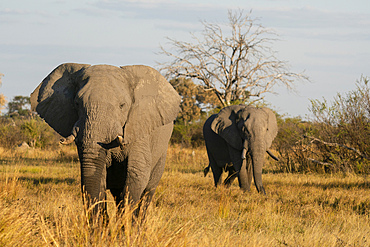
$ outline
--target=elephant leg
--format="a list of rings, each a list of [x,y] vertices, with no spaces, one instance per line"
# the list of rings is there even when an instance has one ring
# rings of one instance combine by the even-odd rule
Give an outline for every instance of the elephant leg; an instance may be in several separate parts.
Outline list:
[[[208,152],[208,150],[207,149],[209,161],[209,166],[211,167],[214,180],[214,184],[216,188],[220,183],[220,178],[222,174],[224,165],[222,162],[217,163],[212,154]]]
[[[238,179],[240,188],[245,191],[250,191],[250,185],[248,181],[247,167],[247,163],[245,158],[242,162],[241,168],[238,174]]]
[[[88,207],[89,212],[91,210],[92,215],[96,216],[100,215],[102,217],[98,217],[95,219],[103,219],[103,221],[108,222],[109,218],[107,210],[107,203],[106,184],[106,169],[102,169],[102,172],[100,186],[100,192],[98,197],[93,199],[90,198],[88,204],[89,209]]]
[[[252,180],[253,174],[252,163],[249,157],[247,157],[246,161],[245,159],[246,164],[247,176],[247,190],[250,191],[250,188]]]
[[[227,166],[228,176],[224,181],[224,185],[227,187],[229,187],[235,179],[237,177],[237,173],[234,168],[233,166]]]
[[[122,199],[126,196],[126,192],[127,194],[129,202],[134,204],[139,202],[148,182],[149,182],[149,172],[144,170],[139,170],[135,168],[128,168],[128,172],[126,181],[126,185],[123,191]]]
[[[120,207],[122,200],[121,195],[123,190],[123,186],[122,188],[111,188],[110,191],[115,201],[117,207],[118,206]]]
[[[105,169],[103,169],[103,173],[101,178],[100,189],[99,201],[100,207],[99,205],[100,211],[100,212],[102,215],[104,220],[108,221],[109,219],[108,213],[107,210],[107,196],[106,191],[107,187],[106,184],[107,170]]]
[[[212,166],[210,167],[212,167],[212,171],[214,180],[214,183],[216,187],[221,183],[221,180],[220,179],[223,171],[222,168],[221,168],[216,165]]]
[[[151,202],[161,178],[164,171],[166,158],[166,153],[164,153],[158,161],[153,169],[150,177],[149,182],[142,195],[138,210],[139,210],[139,214],[141,214],[142,218],[145,218],[145,215],[148,207],[150,203]]]
[[[217,164],[216,162],[212,164],[211,165],[214,181],[214,183],[216,187],[221,184],[221,179],[220,179],[222,175],[223,171],[223,166],[219,166],[219,164]]]
[[[237,150],[229,146],[229,151],[230,157],[233,162],[232,161],[234,169],[237,173],[239,185],[240,188],[245,191],[249,191],[250,189],[249,185],[248,184],[247,167],[247,163],[246,160],[248,159],[242,159],[240,150]]]
[[[129,204],[135,207],[140,201],[142,195],[149,182],[150,176],[151,166],[150,168],[151,160],[151,155],[147,139],[146,141],[144,138],[143,140],[130,144],[128,156],[127,174],[124,188],[121,197],[124,201],[128,199],[128,204]]]

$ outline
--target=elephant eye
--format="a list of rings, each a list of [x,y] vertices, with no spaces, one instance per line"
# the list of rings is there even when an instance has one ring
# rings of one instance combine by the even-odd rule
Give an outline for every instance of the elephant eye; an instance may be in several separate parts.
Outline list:
[[[122,109],[125,105],[125,103],[123,103],[119,105],[120,109]]]

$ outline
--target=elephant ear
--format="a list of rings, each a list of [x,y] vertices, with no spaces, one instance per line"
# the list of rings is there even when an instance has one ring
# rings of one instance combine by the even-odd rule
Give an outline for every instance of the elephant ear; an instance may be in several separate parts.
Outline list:
[[[275,114],[271,109],[264,107],[263,106],[262,110],[268,114],[268,123],[267,128],[268,130],[266,136],[266,147],[269,148],[270,148],[271,145],[277,134],[278,130],[276,118]]]
[[[181,98],[169,82],[157,71],[151,67],[140,65],[136,65],[134,66],[127,66],[121,67],[124,75],[128,80],[131,85],[133,100],[124,129],[124,142],[127,143],[137,140],[147,135],[156,128],[170,123],[175,120],[180,109],[179,105],[181,101]]]
[[[229,106],[224,108],[218,113],[216,118],[212,121],[211,125],[211,129],[217,134],[221,136],[229,145],[238,150],[242,150],[243,146],[243,142],[241,137],[240,132],[237,127],[238,116],[238,112],[246,107],[245,105],[235,105]]]
[[[31,95],[31,107],[32,111],[36,111],[51,127],[61,135],[65,137],[69,136],[75,123],[78,119],[78,114],[74,107],[74,100],[76,89],[78,86],[76,82],[77,77],[83,69],[89,67],[90,65],[83,64],[65,63],[67,64],[62,64],[53,70],[38,86]]]

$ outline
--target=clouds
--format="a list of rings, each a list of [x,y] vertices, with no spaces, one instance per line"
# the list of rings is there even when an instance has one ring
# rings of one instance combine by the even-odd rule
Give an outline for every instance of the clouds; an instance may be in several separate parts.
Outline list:
[[[31,10],[20,8],[0,8],[0,26],[3,29],[8,27],[8,25],[21,25],[33,23],[42,23],[48,15],[43,11],[35,10]],[[28,19],[28,22],[24,21]]]
[[[85,9],[86,13],[90,11],[94,11],[97,9],[111,13],[120,17],[120,18],[141,20],[151,21],[149,20],[162,21],[167,21],[191,23],[197,23],[205,17],[210,18],[218,17],[222,11],[222,16],[225,16],[226,9],[216,5],[200,3],[192,3],[180,1],[152,1],[148,0],[142,1],[133,1],[128,0],[124,1],[98,1],[92,4],[89,9]]]
[[[63,62],[77,62],[93,64],[102,63],[117,65],[139,63],[154,66],[163,58],[155,54],[161,45],[166,46],[166,36],[180,40],[190,40],[190,31],[196,34],[204,28],[199,21],[227,23],[227,10],[232,9],[243,9],[247,12],[252,9],[252,18],[259,18],[264,27],[275,29],[283,41],[274,43],[272,48],[279,52],[278,57],[291,63],[293,72],[305,70],[314,82],[322,88],[321,92],[329,94],[334,82],[338,84],[338,88],[345,88],[362,74],[366,74],[369,67],[370,56],[368,46],[370,35],[370,12],[367,1],[323,0],[227,0],[100,0],[86,1],[64,0],[43,0],[25,1],[2,0],[0,4],[0,25],[2,38],[0,40],[0,72],[4,74],[1,92],[10,97],[17,95],[28,95],[51,69]],[[276,98],[271,97],[272,104],[277,105],[282,112],[290,112],[294,115],[301,111],[305,112],[307,108],[308,98],[317,98],[318,90],[311,90],[300,86],[302,98],[294,99],[284,94],[285,90],[277,89],[280,93]],[[295,100],[303,102],[292,104]]]
[[[23,9],[18,8],[16,9],[9,8],[5,8],[0,10],[0,16],[5,16],[9,17],[16,16],[14,17],[25,16],[32,16],[30,15],[37,16],[47,16],[47,14],[46,13],[42,11],[38,11]]]
[[[327,38],[336,33],[338,38],[340,33],[353,32],[356,30],[360,30],[364,33],[370,34],[370,14],[364,13],[332,11],[319,10],[319,9],[311,7],[305,7],[301,8],[268,9],[258,9],[253,13],[262,16],[262,21],[266,26],[284,29],[295,29],[300,35],[304,35],[304,30],[313,31],[322,31],[328,34],[326,37]],[[311,35],[305,37],[310,38],[316,38],[315,33],[310,33]],[[325,34],[319,33],[320,37]],[[345,38],[345,34],[341,36]]]

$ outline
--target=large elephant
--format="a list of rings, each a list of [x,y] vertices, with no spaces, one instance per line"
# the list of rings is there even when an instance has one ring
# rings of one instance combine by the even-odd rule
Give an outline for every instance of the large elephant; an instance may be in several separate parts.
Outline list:
[[[229,172],[228,176],[224,182],[228,187],[234,179],[238,176],[239,186],[244,190],[250,191],[252,176],[254,177],[254,182],[258,192],[265,193],[262,183],[262,169],[264,162],[264,155],[267,151],[274,159],[278,159],[268,150],[277,134],[278,129],[275,114],[269,109],[265,107],[260,108],[252,106],[241,105],[227,106],[217,114],[215,114],[208,118],[203,127],[203,132],[209,161],[209,165],[205,170],[205,176],[211,167],[213,174],[215,186],[219,185],[221,175],[224,170]]]
[[[159,72],[149,67],[139,65],[118,67],[107,65],[94,65],[67,63],[59,66],[50,73],[40,84],[31,95],[31,107],[55,130],[62,136],[61,144],[76,143],[81,166],[81,180],[82,190],[88,204],[91,205],[106,198],[106,189],[110,190],[116,201],[117,205],[122,205],[126,197],[132,203],[137,203],[145,196],[146,203],[150,202],[164,170],[167,147],[173,128],[173,122],[179,110],[180,96]],[[105,211],[105,203],[97,203],[92,212]]]

